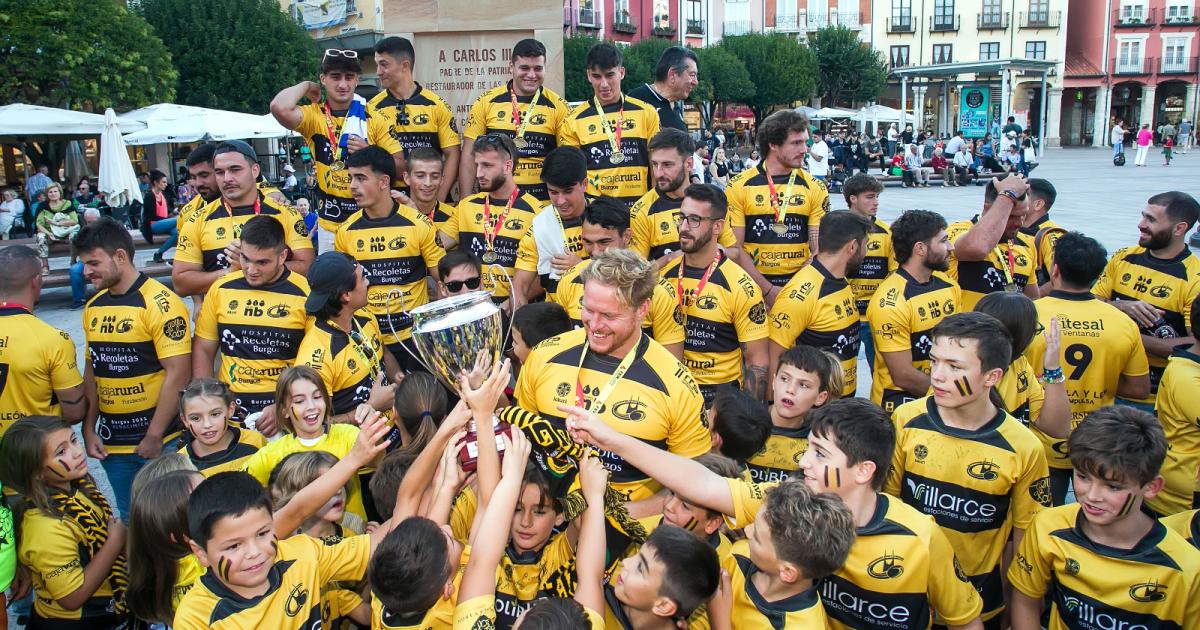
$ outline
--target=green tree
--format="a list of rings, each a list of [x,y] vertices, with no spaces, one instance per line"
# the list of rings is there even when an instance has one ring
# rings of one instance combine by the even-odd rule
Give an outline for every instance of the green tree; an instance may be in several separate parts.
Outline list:
[[[636,87],[646,83],[653,83],[655,79],[654,73],[659,57],[669,48],[677,44],[677,42],[657,37],[648,37],[633,44],[623,51],[626,74],[622,86],[626,93]]]
[[[713,107],[730,103],[749,103],[754,97],[757,88],[752,81],[749,72],[740,59],[728,50],[719,46],[695,49],[698,57],[699,81],[688,100],[699,106],[702,116],[702,122],[705,129],[709,126],[713,112]]]
[[[171,50],[179,76],[179,103],[190,105],[260,114],[266,112],[270,101],[278,90],[306,79],[315,80],[318,69],[318,56],[312,40],[297,21],[282,11],[277,0],[140,0],[141,13]]]
[[[177,74],[172,66],[170,53],[146,22],[118,2],[90,0],[0,0],[0,84],[0,103],[18,102],[84,111],[101,112],[106,108],[130,109],[174,99]],[[57,168],[65,154],[65,143],[28,144],[25,148],[35,163]]]
[[[829,106],[850,105],[855,101],[875,100],[885,87],[887,80],[887,64],[883,55],[859,39],[858,33],[843,26],[833,26],[818,30],[809,36],[808,44],[816,58],[818,68],[816,93],[822,98],[822,104]]]
[[[571,102],[582,101],[591,97],[593,92],[586,76],[586,72],[584,67],[586,54],[590,48],[601,40],[586,34],[581,33],[564,39],[564,83],[565,91],[564,98]]]
[[[791,37],[784,34],[753,34],[724,37],[719,46],[726,49],[741,61],[756,89],[752,97],[744,101],[755,113],[756,123],[760,122],[774,106],[789,105],[795,101],[809,99],[814,92],[816,84],[816,61],[811,51]]]

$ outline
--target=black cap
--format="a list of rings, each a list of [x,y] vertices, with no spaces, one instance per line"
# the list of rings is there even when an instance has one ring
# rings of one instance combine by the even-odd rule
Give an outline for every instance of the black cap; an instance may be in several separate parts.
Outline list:
[[[357,265],[356,261],[345,253],[334,251],[324,253],[318,256],[308,270],[307,277],[310,287],[310,292],[305,303],[305,309],[307,313],[312,314],[316,313],[329,302],[332,297],[346,291],[346,284],[353,286]]]
[[[258,162],[258,155],[251,145],[244,141],[240,140],[227,140],[218,144],[214,152],[214,156],[225,153],[236,152],[244,155],[252,162]]]

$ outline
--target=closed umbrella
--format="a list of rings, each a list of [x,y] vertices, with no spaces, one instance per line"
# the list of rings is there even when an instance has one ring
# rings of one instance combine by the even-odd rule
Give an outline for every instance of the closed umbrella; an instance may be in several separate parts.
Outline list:
[[[114,208],[128,206],[135,201],[141,202],[139,183],[124,142],[115,112],[110,107],[104,114],[105,125],[101,137],[101,151],[99,185],[99,191],[105,194],[107,203]]]

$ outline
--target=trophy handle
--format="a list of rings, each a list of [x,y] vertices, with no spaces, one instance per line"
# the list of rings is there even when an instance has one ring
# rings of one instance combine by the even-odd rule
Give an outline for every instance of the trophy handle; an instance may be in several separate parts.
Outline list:
[[[493,268],[499,269],[508,281],[510,289],[510,299],[509,297],[510,306],[514,301],[514,295],[515,287],[513,286],[511,276],[505,268],[496,263],[488,264],[489,271]],[[513,326],[514,319],[510,312],[509,323],[502,343],[501,354],[503,355],[504,340],[512,340],[511,333]],[[503,360],[503,356],[501,356],[501,360]]]
[[[391,308],[393,299],[398,298],[402,298],[401,290],[393,288],[387,294],[385,300],[385,308],[390,316],[387,319],[388,326],[393,336],[399,341],[399,337],[394,328],[391,316],[392,310]],[[401,342],[398,344],[411,356],[431,374],[435,373],[431,367],[405,344]],[[403,307],[403,299],[400,300],[401,308],[398,313],[412,316]]]

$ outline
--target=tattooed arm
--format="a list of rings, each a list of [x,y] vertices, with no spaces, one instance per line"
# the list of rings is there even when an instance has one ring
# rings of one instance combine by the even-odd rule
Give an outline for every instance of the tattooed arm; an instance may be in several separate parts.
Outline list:
[[[746,368],[744,389],[759,400],[766,400],[768,387],[768,362],[769,358],[768,339],[763,339],[742,343]]]

